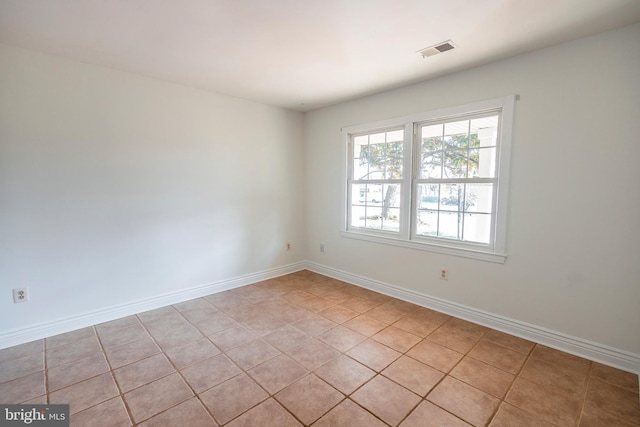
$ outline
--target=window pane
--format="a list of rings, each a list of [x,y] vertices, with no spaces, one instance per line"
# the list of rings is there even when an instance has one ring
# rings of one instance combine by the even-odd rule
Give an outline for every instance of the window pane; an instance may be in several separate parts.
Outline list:
[[[471,125],[470,145],[472,148],[496,146],[497,137],[498,115],[494,116],[481,118],[471,120]]]
[[[445,178],[467,178],[467,158],[468,152],[456,150],[457,151],[445,151],[444,155],[443,176]]]
[[[439,210],[455,211],[462,210],[462,204],[464,192],[464,184],[442,184],[441,186],[439,198]]]
[[[402,142],[404,138],[404,129],[400,129],[396,130],[387,132],[387,142]]]
[[[476,178],[474,177],[491,178],[495,177],[496,169],[496,147],[489,148],[473,149],[469,151],[469,177]]]
[[[433,210],[418,210],[417,226],[416,233],[423,236],[437,236],[438,216],[438,212]]]
[[[439,216],[438,237],[460,240],[462,237],[462,220],[463,220],[461,212],[452,212],[440,211]]]
[[[467,120],[462,121],[447,123],[444,126],[445,132],[444,137],[445,143],[449,149],[460,149],[468,147],[468,143],[469,121]]]
[[[421,178],[442,178],[442,159],[443,157],[442,152],[437,152],[430,155],[425,155],[423,152],[422,159],[422,165],[420,173]]]
[[[366,223],[365,227],[367,228],[380,230],[382,227],[382,209],[378,207],[367,207],[366,211],[366,215],[365,219]]]
[[[465,203],[465,211],[471,212],[492,213],[493,184],[466,184]]]
[[[420,132],[423,139],[426,139],[436,137],[441,138],[444,133],[444,124],[437,124],[435,125],[421,126]]]
[[[472,213],[474,214],[467,213],[464,217],[464,241],[474,242],[488,244],[490,243],[491,221],[491,214],[480,214]]]
[[[360,158],[355,158],[353,164],[354,164],[353,171],[353,179],[358,180],[368,179],[368,165],[365,161],[364,163]]]
[[[436,210],[438,209],[439,189],[439,184],[419,184],[417,191],[417,205],[418,209],[429,209]]]
[[[351,227],[357,227],[364,228],[366,224],[365,220],[366,210],[365,206],[357,205],[351,205]]]
[[[380,199],[384,206],[382,207],[391,207],[400,208],[400,202],[401,184],[392,184],[390,185],[383,185],[382,191]]]
[[[383,215],[382,222],[382,229],[388,231],[399,232],[400,226],[400,209],[395,208],[391,208],[386,210],[386,215]]]
[[[352,205],[365,205],[366,199],[367,185],[358,184],[354,184],[352,187],[352,193],[351,197]]]

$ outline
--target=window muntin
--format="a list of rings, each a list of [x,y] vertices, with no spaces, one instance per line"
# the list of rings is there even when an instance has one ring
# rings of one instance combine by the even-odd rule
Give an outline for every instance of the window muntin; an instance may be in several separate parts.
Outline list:
[[[501,263],[506,260],[506,223],[512,126],[516,95],[424,113],[343,128],[346,166],[342,236]],[[387,189],[384,185],[393,185],[396,198],[380,206],[379,196]],[[402,146],[387,134],[393,130],[404,139]],[[393,147],[380,145],[374,148],[370,144],[398,143]],[[389,215],[389,209],[395,209],[393,216]],[[365,145],[369,151],[361,154]]]

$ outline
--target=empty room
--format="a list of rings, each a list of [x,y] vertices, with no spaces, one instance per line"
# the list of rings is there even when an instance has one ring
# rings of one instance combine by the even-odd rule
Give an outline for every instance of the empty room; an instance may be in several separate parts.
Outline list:
[[[135,0],[0,0],[0,425],[119,426],[406,426],[640,426],[640,3],[636,0],[378,0]]]

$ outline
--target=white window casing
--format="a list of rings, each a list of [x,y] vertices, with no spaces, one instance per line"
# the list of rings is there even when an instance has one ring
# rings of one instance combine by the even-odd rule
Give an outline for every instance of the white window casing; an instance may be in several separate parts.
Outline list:
[[[516,95],[348,127],[342,128],[343,160],[343,196],[341,236],[499,263],[505,263],[509,179],[513,121]]]

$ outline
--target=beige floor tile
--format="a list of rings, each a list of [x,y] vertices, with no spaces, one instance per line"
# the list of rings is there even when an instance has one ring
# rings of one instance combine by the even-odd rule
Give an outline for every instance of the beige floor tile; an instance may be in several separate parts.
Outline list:
[[[99,332],[109,330],[118,329],[134,325],[135,324],[140,324],[140,321],[136,315],[132,315],[120,318],[111,321],[105,322],[95,325],[96,332]]]
[[[543,361],[562,369],[582,373],[588,372],[590,368],[591,362],[585,359],[538,344],[531,353],[530,358]]]
[[[0,350],[0,396],[10,403],[72,403],[71,426],[85,425],[111,417],[108,425],[166,425],[181,424],[215,426],[221,421],[233,426],[273,426],[375,426],[385,424],[380,417],[406,426],[460,426],[468,424],[523,427],[560,425],[640,427],[640,408],[637,376],[482,326],[305,270],[292,274],[127,317],[40,340]],[[417,404],[402,416],[396,416],[408,402],[397,394],[418,398]],[[362,404],[368,392],[371,403],[380,398],[386,402],[364,407],[351,399],[358,395]],[[119,396],[118,380],[126,395]],[[210,415],[214,408],[219,420]]]
[[[253,427],[257,426],[264,427],[301,427],[302,425],[288,412],[279,404],[274,399],[270,398],[242,415],[225,426],[230,427]]]
[[[253,317],[242,322],[243,326],[244,326],[251,330],[259,336],[263,336],[275,331],[287,325],[287,323],[270,314],[266,312],[261,312],[260,315]]]
[[[485,339],[482,339],[467,355],[512,374],[517,374],[525,363],[527,356],[523,354],[506,348]]]
[[[425,338],[438,328],[440,324],[426,320],[418,314],[410,314],[393,323],[393,326],[411,333],[422,338]]]
[[[298,329],[290,325],[286,325],[262,337],[267,342],[283,352],[297,346],[310,339],[310,336],[304,333]]]
[[[448,372],[461,360],[463,356],[462,354],[433,342],[427,340],[423,340],[406,353],[407,355],[417,360],[443,372]]]
[[[66,364],[56,366],[56,367],[49,369],[47,373],[48,387],[50,391],[54,391],[72,384],[83,381],[109,371],[110,369],[103,353],[96,353],[95,355]]]
[[[368,339],[347,352],[348,355],[363,364],[377,372],[381,371],[389,365],[402,354],[382,344],[370,339]]]
[[[409,312],[393,305],[389,303],[384,303],[386,304],[379,305],[370,310],[365,312],[367,316],[374,319],[389,325],[399,320],[403,317]]]
[[[375,376],[375,372],[365,366],[345,355],[341,355],[327,363],[318,369],[314,371],[316,375],[347,396],[352,393],[358,388]]]
[[[359,315],[359,313],[337,305],[332,306],[317,313],[327,319],[339,324],[343,323]]]
[[[340,351],[345,352],[352,348],[366,339],[365,336],[343,326],[338,326],[320,335],[318,338],[328,344]]]
[[[198,393],[209,389],[241,373],[241,370],[223,354],[220,354],[196,363],[188,367],[181,370],[181,373],[189,385]]]
[[[356,297],[342,302],[339,306],[347,309],[361,314],[370,310],[381,304],[376,301],[372,301],[364,298]]]
[[[626,390],[637,393],[639,390],[639,379],[638,375],[603,365],[599,363],[593,362],[591,372],[591,378],[593,378]]]
[[[298,304],[308,299],[316,297],[312,294],[301,290],[293,290],[282,295],[281,297],[291,303],[300,305]]]
[[[372,336],[372,339],[381,343],[393,349],[402,353],[406,352],[412,347],[422,340],[421,338],[403,330],[392,326],[390,326]]]
[[[77,342],[83,339],[90,338],[95,338],[96,335],[93,326],[84,328],[46,338],[45,341],[46,349],[49,350],[61,346],[67,346],[71,344],[77,344]]]
[[[159,414],[140,424],[139,427],[163,427],[172,426],[205,427],[209,426],[214,427],[218,425],[207,411],[199,400],[194,397],[171,408],[166,411]]]
[[[573,425],[577,420],[582,403],[580,399],[572,398],[560,393],[554,389],[542,386],[525,379],[517,378],[505,399],[505,401],[531,414],[535,414],[540,419],[547,422],[558,425]]]
[[[255,339],[232,349],[227,352],[227,356],[243,369],[246,370],[250,369],[255,366],[280,354],[281,352],[266,342],[260,339]]]
[[[66,404],[70,404],[70,413],[74,414],[88,408],[108,400],[118,395],[119,393],[111,373],[106,373],[96,377],[92,378],[51,393],[49,398],[51,403]]]
[[[215,346],[205,337],[184,346],[180,346],[167,349],[165,353],[178,370],[219,354],[220,350]]]
[[[109,363],[113,369],[121,367],[161,352],[160,348],[155,343],[151,338],[148,338],[137,341],[115,348],[105,350]]]
[[[96,336],[94,334],[67,343],[53,348],[47,348],[45,354],[47,366],[49,368],[71,362],[94,355],[102,351],[102,349]]]
[[[132,423],[127,412],[123,401],[121,397],[116,397],[72,415],[70,422],[70,427],[101,427],[105,426],[116,427],[122,427],[131,426]]]
[[[530,358],[525,364],[519,375],[521,377],[541,385],[552,388],[564,394],[578,398],[583,398],[587,382],[588,370],[583,370],[577,371],[570,369],[566,369],[539,359]]]
[[[451,376],[460,380],[478,389],[501,399],[505,396],[515,378],[515,376],[485,363],[469,357],[464,357],[450,373]]]
[[[480,337],[467,334],[467,333],[455,328],[448,327],[448,323],[439,328],[427,337],[428,340],[434,342],[463,354],[466,354],[480,339]]]
[[[229,316],[224,313],[219,311],[211,315],[209,319],[205,322],[201,322],[196,325],[197,329],[203,334],[209,337],[213,335],[217,334],[223,331],[239,326],[239,324]]]
[[[133,390],[123,396],[130,410],[135,423],[139,423],[160,413],[192,397],[193,393],[178,374],[175,373]]]
[[[336,305],[336,303],[319,296],[315,296],[305,300],[299,303],[299,306],[303,308],[312,312],[317,313],[330,307]]]
[[[194,301],[201,301],[205,305],[201,307],[188,309],[181,312],[182,316],[186,318],[190,322],[195,325],[199,325],[204,323],[208,323],[214,321],[218,317],[219,309],[213,306],[204,300],[200,299]]]
[[[202,333],[189,323],[173,328],[165,333],[154,335],[154,338],[159,346],[165,350],[177,346],[182,346],[184,345],[202,338]]]
[[[309,370],[314,370],[330,360],[338,356],[341,352],[317,339],[313,338],[305,342],[298,346],[291,349],[286,352],[290,357]]]
[[[168,375],[175,371],[173,367],[169,362],[164,354],[158,354],[141,360],[117,369],[113,371],[116,380],[122,392],[125,393],[136,388]]]
[[[337,324],[325,318],[314,314],[307,317],[294,323],[293,322],[293,326],[305,333],[312,336],[316,336],[321,334],[337,326]]]
[[[415,394],[382,376],[377,376],[355,392],[351,397],[354,401],[374,414],[385,422],[391,425],[398,425],[418,404],[421,400],[419,396]]]
[[[587,394],[585,400],[585,404],[602,411],[622,418],[640,425],[640,402],[638,393],[635,393],[592,378],[589,382]]]
[[[349,399],[346,399],[313,424],[313,427],[386,427],[387,425],[362,408]]]
[[[483,426],[487,424],[499,406],[500,400],[471,386],[451,377],[446,377],[432,392],[427,395],[427,400],[437,405],[467,422],[473,425],[478,425]]]
[[[453,331],[455,330],[463,333],[477,338],[481,338],[491,330],[486,327],[458,318],[452,317],[443,325],[444,330]]]
[[[35,373],[25,376],[6,382],[0,384],[0,395],[3,403],[8,404],[17,404],[25,402],[44,394],[46,390],[45,387],[45,371],[40,371]]]
[[[16,358],[10,359],[4,362],[0,363],[0,383],[2,383],[33,374],[39,371],[43,371],[45,367],[44,352],[38,352],[29,354]]]
[[[551,427],[554,425],[540,419],[534,415],[526,412],[518,408],[507,403],[503,402],[500,406],[496,414],[490,423],[490,427]]]
[[[44,352],[44,339],[34,341],[10,347],[0,350],[0,364],[9,360],[23,357],[33,353],[40,353]]]
[[[444,377],[443,373],[408,356],[402,356],[385,369],[381,374],[419,395],[423,397]]]
[[[267,390],[270,394],[274,394],[281,390],[285,387],[301,378],[310,372],[297,362],[285,354],[282,354],[259,365],[248,371],[248,374],[260,385]]]
[[[200,397],[202,401],[211,412],[216,420],[220,424],[224,424],[263,401],[270,396],[250,378],[245,374],[241,374],[201,394]]]
[[[584,406],[579,423],[579,427],[600,427],[604,426],[627,427],[637,427],[638,424],[611,414],[602,411],[588,404]]]
[[[137,323],[130,326],[118,329],[101,329],[98,333],[99,338],[102,345],[105,349],[119,346],[149,337],[147,331],[143,328],[141,324]]]
[[[531,351],[535,345],[534,343],[505,333],[494,330],[490,330],[485,336],[485,339],[494,343],[510,349],[520,353],[528,355]]]
[[[348,321],[343,323],[343,325],[365,336],[370,337],[382,330],[387,326],[386,324],[377,320],[370,318],[365,315],[360,315]]]
[[[345,396],[314,375],[310,374],[285,388],[275,395],[276,400],[296,416],[303,423],[307,425],[311,424],[339,403]]]
[[[427,401],[423,401],[418,406],[400,425],[400,427],[469,427],[472,426],[450,413]],[[516,424],[511,427],[521,427]]]
[[[258,337],[254,332],[253,332],[242,326],[237,326],[208,336],[211,341],[219,348],[223,351],[227,351],[233,348],[251,341]]]

